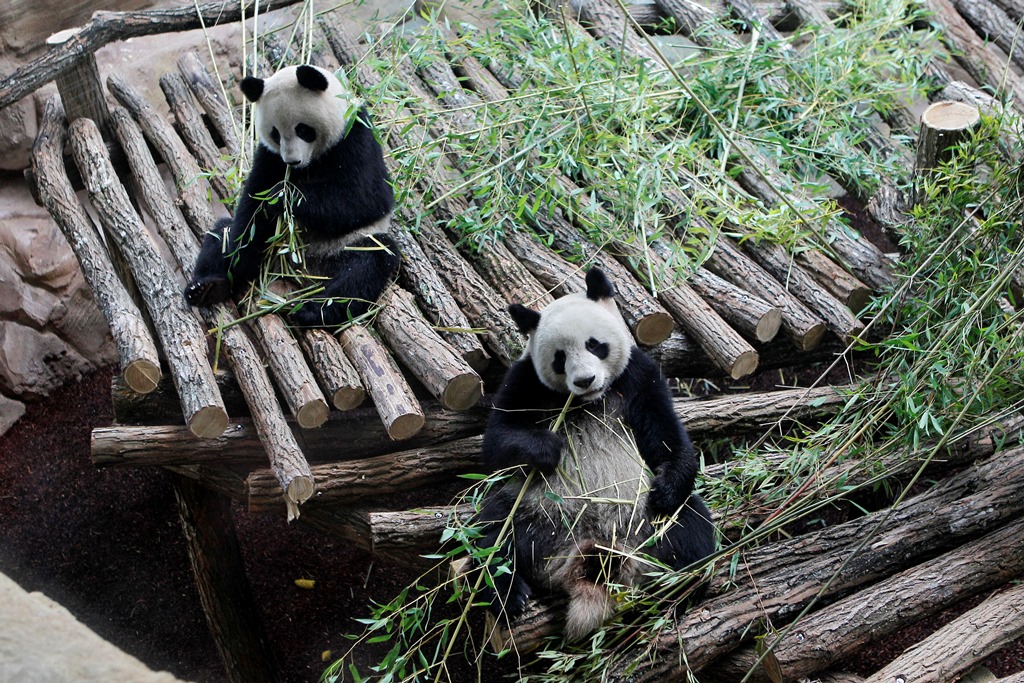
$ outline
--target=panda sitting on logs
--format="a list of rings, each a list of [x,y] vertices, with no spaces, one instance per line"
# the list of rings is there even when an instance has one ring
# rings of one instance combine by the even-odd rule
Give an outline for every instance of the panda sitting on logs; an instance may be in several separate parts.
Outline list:
[[[676,570],[698,561],[714,552],[714,530],[707,507],[692,490],[699,464],[686,431],[674,411],[668,386],[655,362],[636,346],[614,302],[614,285],[596,267],[586,274],[587,291],[560,298],[538,312],[515,303],[508,309],[528,341],[524,355],[510,367],[496,396],[483,441],[482,458],[489,469],[521,468],[519,472],[487,494],[477,520],[484,527],[478,548],[497,547],[496,556],[508,561],[511,573],[491,570],[494,589],[483,592],[492,612],[511,623],[521,614],[534,589],[568,595],[565,635],[569,641],[580,639],[602,625],[614,612],[614,602],[605,584],[631,585],[652,566],[638,558],[645,554]],[[499,537],[509,515],[512,521],[503,538]],[[564,423],[552,429],[567,406]]]
[[[304,256],[309,273],[325,278],[324,292],[289,315],[301,326],[327,326],[341,324],[366,312],[397,273],[400,257],[395,243],[388,234],[394,199],[381,147],[370,130],[365,109],[355,114],[339,80],[328,71],[311,65],[285,67],[266,79],[247,77],[239,83],[244,96],[254,104],[254,122],[260,142],[232,219],[221,219],[205,238],[185,295],[191,305],[204,306],[222,302],[243,291],[258,275],[263,256],[275,234],[284,207],[277,195],[288,181],[297,192],[291,210],[305,242]]]

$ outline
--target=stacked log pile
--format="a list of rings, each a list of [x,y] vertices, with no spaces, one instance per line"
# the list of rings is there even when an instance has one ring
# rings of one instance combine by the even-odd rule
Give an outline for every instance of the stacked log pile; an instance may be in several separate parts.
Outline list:
[[[479,200],[465,184],[466,161],[453,152],[423,171],[422,187],[410,188],[396,215],[404,264],[373,325],[340,331],[292,330],[279,315],[243,316],[233,304],[192,312],[179,295],[205,232],[234,194],[222,170],[241,145],[231,109],[200,57],[189,53],[160,81],[173,124],[116,73],[105,84],[117,105],[109,113],[110,140],[88,118],[67,122],[59,102],[49,104],[32,165],[39,195],[71,242],[115,334],[124,372],[114,385],[116,425],[93,431],[92,456],[98,466],[156,466],[177,474],[182,519],[196,541],[190,549],[213,631],[235,681],[265,668],[258,633],[238,638],[251,614],[244,591],[228,590],[222,578],[242,572],[222,497],[242,501],[250,512],[284,514],[390,560],[418,565],[422,553],[436,552],[444,528],[471,511],[452,502],[462,473],[476,471],[487,400],[504,368],[518,357],[524,341],[505,309],[513,301],[539,305],[581,287],[583,268],[599,263],[617,282],[619,305],[633,333],[672,377],[727,376],[737,380],[764,369],[797,366],[835,357],[865,330],[857,316],[871,295],[895,286],[894,267],[888,256],[841,225],[825,226],[833,249],[792,256],[778,246],[721,238],[709,260],[686,281],[667,287],[640,263],[666,265],[670,251],[658,235],[648,234],[642,261],[634,243],[595,246],[572,214],[539,214],[487,250],[472,249],[444,226]],[[625,651],[609,678],[678,681],[687,667],[710,680],[796,680],[814,674],[824,680],[860,680],[834,668],[861,648],[960,599],[993,591],[1024,572],[1024,559],[1011,550],[1024,539],[1021,422],[1012,416],[985,433],[952,443],[934,472],[942,483],[893,508],[754,549],[736,548],[737,576],[718,571],[708,600],[654,640]],[[440,49],[443,56],[427,65],[390,53],[410,96],[375,113],[392,164],[391,150],[472,130],[486,120],[487,107],[505,107],[518,83],[514,68],[489,70],[471,57]],[[943,669],[933,680],[953,680],[1024,629],[1017,588],[993,596],[868,680],[925,680],[924,668]],[[823,419],[845,403],[842,387],[677,401],[676,408],[696,441]],[[610,0],[577,0],[564,20],[582,37],[626,47],[656,68],[664,66],[635,29],[671,16],[683,33],[708,44],[738,40],[721,27],[721,15],[689,0],[658,0],[626,15]],[[992,45],[973,43],[952,17],[961,18],[1018,59],[1021,52],[1001,16],[1018,9],[1011,1],[997,13],[983,0],[928,0],[952,29],[948,36],[970,73],[993,74]],[[339,11],[319,17],[316,62],[345,69],[358,90],[377,85],[370,47]],[[732,170],[737,196],[770,208],[797,185],[752,148]],[[558,628],[557,606],[537,604],[508,634],[523,651]],[[909,200],[884,183],[877,197],[865,198],[870,215],[888,228],[898,228]],[[783,15],[771,4],[730,1],[729,11],[750,24],[773,30]],[[557,179],[577,203],[572,213],[614,222],[608,208],[563,174]],[[800,20],[833,30],[823,5],[797,0],[785,4]],[[764,511],[742,510],[719,524],[726,533],[764,521]],[[861,144],[912,160],[906,147],[873,133]],[[950,98],[995,107],[971,86],[949,82]],[[99,240],[83,199],[73,193],[80,176],[106,239]],[[678,191],[662,200],[676,210],[700,209],[695,198]],[[977,642],[963,635],[979,617],[993,624]],[[1018,80],[998,80],[1003,92],[1024,103]],[[961,647],[941,662],[930,653],[952,641]],[[706,477],[739,476],[726,464],[707,468]],[[124,258],[132,277],[118,279],[114,263]],[[897,112],[889,123],[906,131],[908,117]],[[220,519],[222,534],[203,524],[203,517]],[[160,163],[175,183],[172,192],[161,179]],[[72,168],[65,168],[64,141],[70,141]],[[16,86],[0,81],[1,100]],[[682,169],[683,185],[701,182]],[[221,552],[219,564],[202,559]]]

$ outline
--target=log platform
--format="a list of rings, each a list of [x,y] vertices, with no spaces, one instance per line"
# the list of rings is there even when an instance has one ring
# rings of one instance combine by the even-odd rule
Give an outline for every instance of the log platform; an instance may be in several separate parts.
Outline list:
[[[703,266],[673,282],[651,274],[671,269],[671,251],[656,233],[640,248],[634,243],[593,244],[575,215],[539,215],[484,250],[474,250],[440,226],[478,203],[458,155],[435,159],[395,212],[404,265],[372,324],[333,331],[295,331],[277,314],[250,319],[233,304],[193,311],[180,295],[203,236],[234,199],[222,171],[243,145],[237,117],[202,53],[183,55],[174,72],[158,75],[166,103],[147,102],[134,84],[113,73],[100,84],[75,82],[98,75],[78,58],[111,41],[153,31],[143,11],[124,17],[99,12],[88,28],[54,44],[41,77],[0,79],[0,108],[26,86],[56,79],[65,100],[71,91],[109,92],[109,106],[92,108],[103,121],[67,120],[71,108],[51,100],[34,150],[30,184],[68,238],[111,328],[123,368],[112,388],[117,423],[92,433],[93,462],[100,467],[160,467],[174,473],[181,516],[212,632],[231,681],[274,679],[248,595],[224,578],[244,574],[225,502],[234,498],[254,514],[278,514],[353,543],[391,562],[421,564],[420,554],[437,552],[446,524],[471,512],[451,503],[462,474],[476,470],[490,396],[525,342],[506,311],[511,302],[536,305],[582,287],[582,271],[597,262],[616,280],[619,306],[632,331],[672,378],[743,379],[763,370],[800,368],[844,355],[865,327],[858,316],[871,296],[897,284],[892,260],[849,228],[827,226],[831,248],[792,255],[777,245],[721,237]],[[754,669],[752,680],[861,680],[832,666],[893,629],[928,617],[945,604],[993,590],[1024,573],[1020,543],[1024,540],[1024,458],[1019,417],[1010,417],[983,434],[951,444],[938,477],[961,466],[939,486],[891,510],[744,552],[744,575],[731,583],[716,576],[709,598],[654,644],[643,669],[607,673],[614,680],[680,680],[680,638],[691,670],[733,682]],[[409,95],[374,112],[390,165],[396,149],[480,126],[491,106],[513,106],[514,68],[482,64],[440,44],[428,70],[409,63],[407,54],[375,55],[341,8],[319,15],[316,63],[343,68],[357,92],[379,82],[370,64],[382,55],[398,65]],[[731,394],[708,400],[677,400],[676,407],[696,442],[776,429],[833,415],[845,401],[842,387]],[[883,681],[921,668],[926,653],[959,645],[939,680],[954,680],[1000,643],[1024,633],[1019,588],[1000,592],[869,679]],[[711,24],[733,42],[720,17],[688,0],[663,0],[634,7],[630,21],[611,0],[575,0],[568,22],[588,38],[611,40],[660,66],[635,30],[673,17],[682,31],[708,39]],[[845,11],[840,3],[730,1],[724,5],[745,21],[814,22],[831,31],[830,18]],[[779,201],[774,187],[794,187],[767,163],[759,173],[736,167],[735,194],[769,208]],[[524,651],[554,630],[560,617],[551,605],[535,604],[523,622],[495,637]],[[614,222],[611,210],[563,174],[557,179],[576,200],[575,213]],[[172,31],[190,26],[189,12],[214,21],[216,4],[152,13]],[[870,525],[881,540],[862,551],[858,562],[832,573]],[[681,193],[665,196],[664,205],[701,222],[703,212]],[[994,623],[990,639],[966,639],[972,618]],[[709,467],[704,477],[739,477],[727,463]],[[719,519],[724,533],[764,519]],[[874,141],[912,159],[904,140]],[[756,635],[773,648],[767,657],[752,644]],[[957,12],[946,0],[927,0],[944,12]],[[799,632],[784,629],[805,608]],[[881,610],[901,617],[873,624]],[[1001,86],[1020,103],[1016,82]],[[697,169],[682,169],[681,177],[697,182]],[[980,46],[962,58],[979,61]],[[119,36],[119,21],[135,29]]]

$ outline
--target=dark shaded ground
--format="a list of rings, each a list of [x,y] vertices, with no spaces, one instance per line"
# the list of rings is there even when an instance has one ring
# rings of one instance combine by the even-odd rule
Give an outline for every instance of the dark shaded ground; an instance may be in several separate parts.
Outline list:
[[[157,669],[166,669],[185,679],[211,683],[225,680],[221,663],[210,638],[191,575],[168,474],[156,469],[95,469],[88,458],[91,428],[111,423],[110,391],[111,372],[107,369],[64,388],[57,397],[29,406],[26,414],[0,441],[0,570],[30,591],[40,591],[62,604],[102,636]],[[272,645],[289,682],[316,681],[323,668],[321,656],[326,649],[340,655],[348,643],[340,634],[356,630],[353,617],[366,616],[371,595],[379,600],[390,598],[412,577],[372,563],[369,556],[346,549],[337,541],[273,517],[253,516],[236,509],[235,518],[249,576]],[[316,579],[314,590],[300,589],[293,581],[299,578]]]
[[[106,369],[66,387],[55,397],[29,407],[25,416],[0,441],[0,569],[28,590],[38,590],[59,602],[99,634],[157,669],[166,669],[185,679],[212,683],[224,680],[221,664],[210,639],[191,576],[168,474],[153,469],[95,469],[88,458],[91,428],[111,423],[110,371]],[[323,668],[321,654],[330,649],[336,657],[347,648],[342,633],[358,631],[354,618],[367,616],[370,600],[388,600],[413,578],[412,574],[384,566],[334,540],[275,518],[250,515],[236,508],[235,519],[254,595],[260,607],[269,640],[283,668],[285,683],[316,681]],[[981,595],[968,604],[956,606],[929,620],[928,627],[913,627],[866,650],[846,666],[862,675],[874,671],[925,635],[983,599]],[[1024,643],[1019,641],[985,662],[987,667],[1000,676],[1024,669]],[[298,578],[316,579],[314,590],[302,590],[293,583]],[[772,383],[766,378],[752,384]]]

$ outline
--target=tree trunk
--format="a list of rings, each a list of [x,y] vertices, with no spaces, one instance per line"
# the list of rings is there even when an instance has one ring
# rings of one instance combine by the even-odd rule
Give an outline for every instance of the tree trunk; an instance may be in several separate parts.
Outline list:
[[[936,683],[951,683],[958,680],[978,663],[1004,646],[1024,634],[1024,584],[1017,584],[989,598],[980,605],[968,611],[909,649],[885,667],[866,679],[866,683],[887,683],[901,677],[907,681],[932,681]],[[1019,554],[1019,544],[1016,549]]]
[[[774,626],[779,635],[766,637],[764,646],[769,647],[784,680],[799,680],[853,656],[863,647],[973,595],[998,588],[1024,571],[1024,554],[1014,550],[1024,545],[1024,521],[1018,520],[1005,527],[929,561],[877,583],[801,619],[792,627]],[[747,646],[717,661],[708,670],[711,681],[734,682],[744,678],[759,658],[753,647]],[[770,678],[759,668],[749,680],[753,683],[767,682]]]
[[[239,138],[234,118],[228,105],[224,99],[224,94],[221,84],[214,79],[196,53],[191,51],[182,55],[177,62],[178,69],[192,92],[203,108],[221,139],[228,155],[235,158],[240,152]]]
[[[75,254],[84,275],[107,322],[119,356],[122,375],[126,384],[137,393],[146,394],[156,389],[161,377],[160,363],[156,347],[140,311],[116,274],[104,246],[70,184],[63,162],[63,150],[68,138],[59,101],[52,97],[47,103],[39,133],[33,148],[32,165],[42,203],[54,218]]]
[[[1024,448],[999,453],[987,462],[948,478],[927,492],[892,510],[886,509],[846,523],[760,549],[740,558],[744,570],[738,573],[732,590],[703,602],[648,649],[624,652],[621,660],[608,669],[609,679],[648,681],[685,676],[686,665],[679,665],[679,642],[685,643],[688,668],[696,673],[755,634],[756,625],[766,618],[778,624],[794,617],[814,599],[824,604],[837,596],[890,575],[923,555],[939,551],[1001,524],[1024,511],[1024,498],[1018,494],[1024,482]],[[760,559],[764,570],[751,573],[745,568]],[[635,664],[640,668],[629,674],[625,673]]]
[[[227,171],[231,165],[221,153],[214,142],[204,122],[184,77],[179,72],[168,72],[161,77],[159,83],[176,122],[176,129],[179,135],[198,164],[206,173],[207,179],[227,208],[231,209],[234,205],[236,197],[232,187],[227,183]]]
[[[466,410],[477,404],[483,393],[483,383],[478,374],[426,324],[415,305],[412,295],[393,285],[382,298],[382,308],[376,319],[376,328],[405,366],[446,408],[457,411]]]
[[[362,404],[366,396],[366,392],[354,367],[345,355],[340,343],[329,331],[319,328],[311,328],[300,330],[296,330],[299,342],[320,385],[336,409],[344,411],[351,410]]]
[[[970,133],[980,122],[980,115],[977,107],[961,102],[945,101],[931,104],[922,114],[915,169],[915,198],[922,202],[925,198],[922,185],[927,177],[941,164],[952,159],[954,147]]]
[[[714,250],[708,259],[707,265],[710,270],[727,280],[749,291],[757,292],[768,302],[779,307],[782,315],[781,328],[800,350],[811,350],[819,344],[825,332],[825,324],[807,306],[797,299],[768,272],[748,259],[727,237],[720,235]]]
[[[934,14],[934,19],[945,29],[940,35],[952,54],[957,55],[957,60],[978,83],[990,86],[994,89],[1011,95],[1019,107],[1024,106],[1024,86],[1008,64],[980,38],[958,12],[952,0],[925,0],[925,6]]]
[[[363,327],[354,324],[341,332],[340,338],[346,355],[352,363],[369,393],[391,439],[398,441],[410,438],[423,427],[425,417],[419,404],[387,349]]]
[[[70,141],[77,165],[86,182],[93,205],[101,217],[105,230],[117,244],[128,261],[154,323],[180,397],[188,426],[197,436],[213,437],[222,433],[227,425],[227,415],[216,387],[216,382],[206,358],[206,335],[178,292],[174,279],[134,210],[110,163],[98,127],[88,119],[80,119],[70,125]]]
[[[231,513],[230,500],[183,477],[173,477],[173,485],[178,505],[179,517],[185,537],[190,562],[207,622],[231,683],[258,683],[280,681],[278,671],[273,661],[244,569],[244,564]]]
[[[128,12],[95,12],[89,22],[75,33],[72,38],[50,49],[40,57],[0,80],[0,110],[30,94],[55,78],[84,55],[93,53],[110,42],[126,40],[133,37],[169,32],[177,32],[238,21],[250,7],[242,2],[225,3],[218,1],[197,6],[193,4],[169,9]],[[269,0],[260,7],[264,13],[294,4],[297,0]]]
[[[269,449],[272,443],[261,439],[251,419],[232,419],[231,428],[218,438],[200,441],[182,427],[166,425],[131,426],[119,425],[94,429],[92,435],[92,457],[96,466],[164,466],[222,462],[257,467],[267,462],[264,444]],[[325,426],[315,430],[301,430],[292,422],[291,428],[302,440],[303,448],[310,460],[319,462],[366,458],[410,448],[439,446],[450,441],[481,433],[486,421],[486,413],[482,410],[455,413],[444,409],[435,401],[420,405],[427,419],[422,430],[409,440],[399,443],[390,440],[375,408],[366,406],[345,412],[332,412]],[[339,443],[344,443],[345,449],[339,449]]]
[[[483,437],[473,436],[433,447],[419,448],[369,458],[319,465],[312,468],[317,490],[315,505],[350,505],[354,503],[381,505],[382,500],[379,496],[402,493],[453,480],[455,475],[480,469],[480,453]],[[283,507],[280,490],[269,470],[256,470],[248,476],[248,508],[250,512],[264,513],[280,511]]]
[[[1011,18],[1005,11],[989,0],[954,0],[955,5],[960,14],[976,31],[983,39],[993,42],[1004,51],[1018,68],[1024,69],[1024,47],[1021,43],[1024,38],[1019,21]]]

